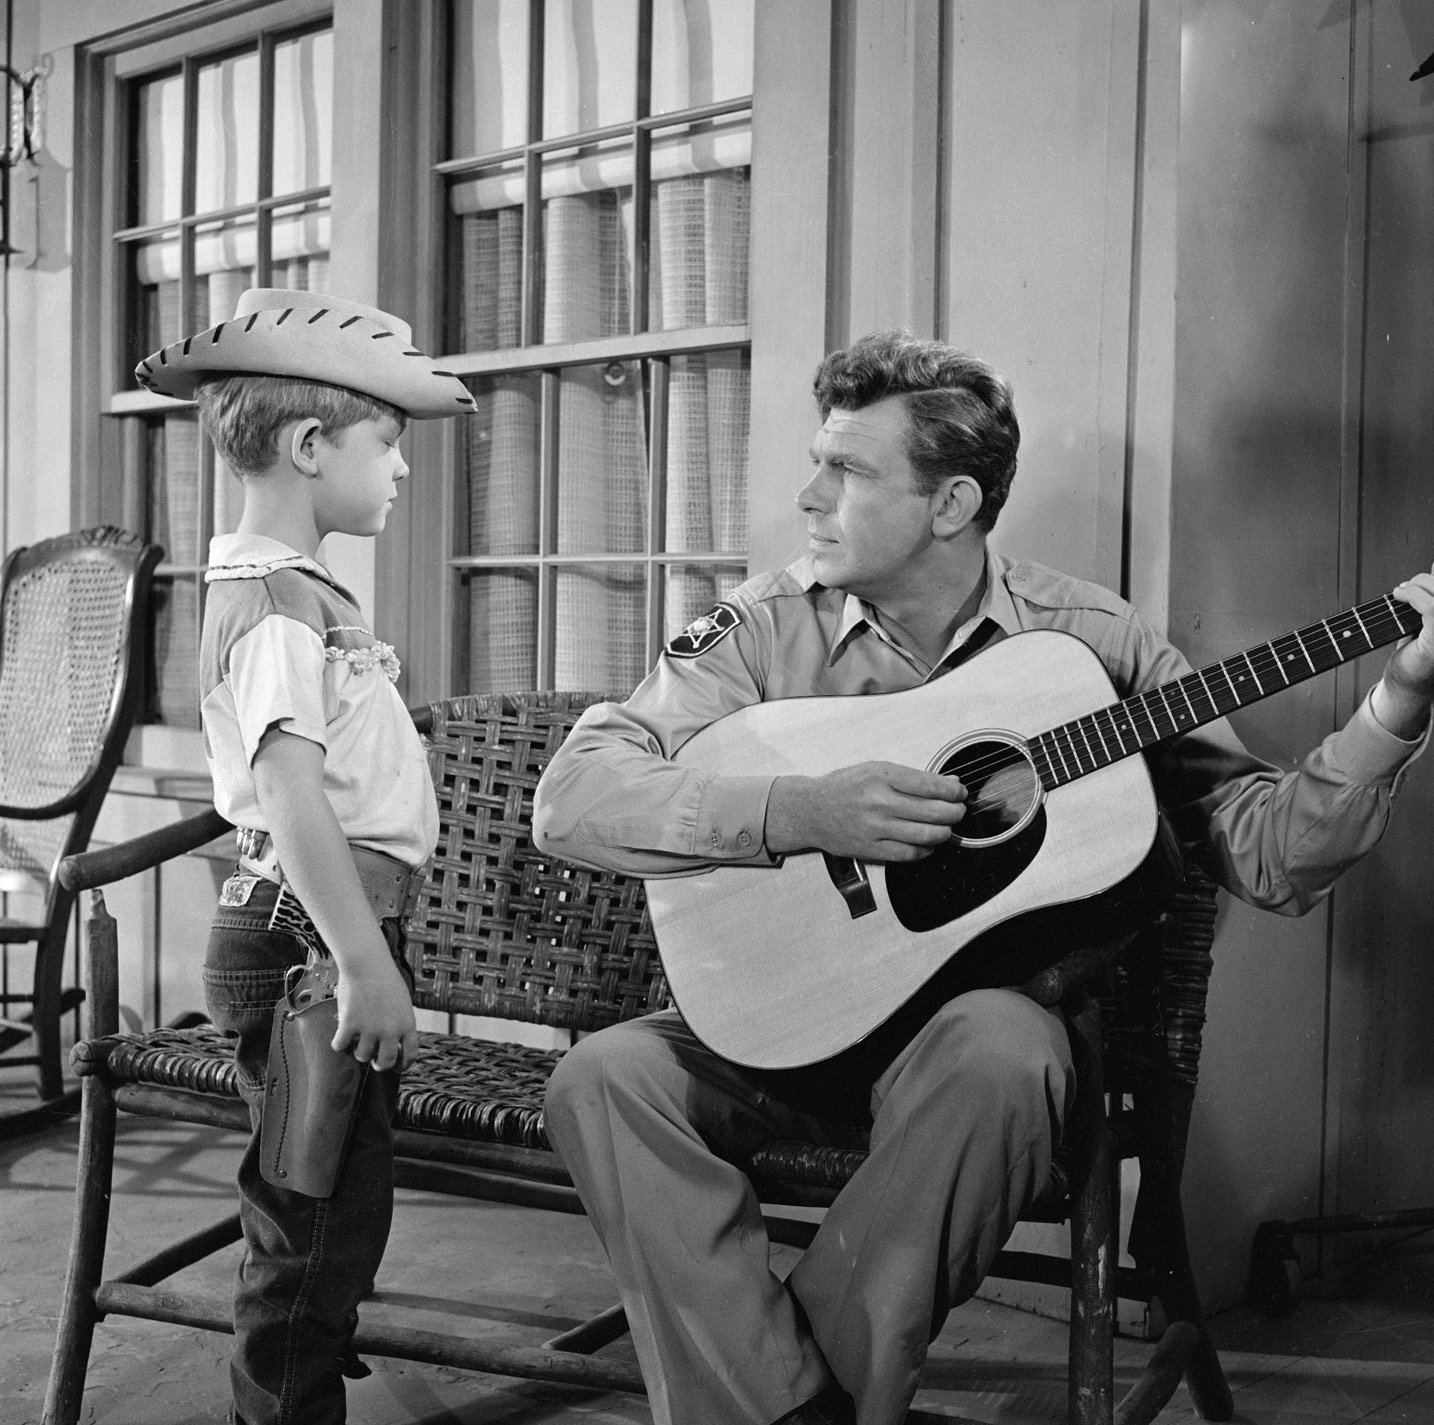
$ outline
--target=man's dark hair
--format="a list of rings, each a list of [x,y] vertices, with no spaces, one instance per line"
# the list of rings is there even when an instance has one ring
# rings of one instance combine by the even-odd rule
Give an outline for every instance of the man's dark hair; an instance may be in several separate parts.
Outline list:
[[[1016,469],[1020,434],[1008,382],[987,363],[938,341],[916,338],[904,330],[867,335],[825,358],[816,372],[814,391],[823,421],[833,409],[858,410],[892,396],[901,396],[911,418],[907,452],[922,493],[929,493],[951,475],[967,475],[977,482],[984,498],[974,523],[989,532],[1007,498]]]

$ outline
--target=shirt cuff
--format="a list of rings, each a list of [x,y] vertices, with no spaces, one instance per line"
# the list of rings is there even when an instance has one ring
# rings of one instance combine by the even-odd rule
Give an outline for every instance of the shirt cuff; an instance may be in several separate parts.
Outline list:
[[[1352,783],[1371,784],[1396,781],[1404,768],[1423,751],[1430,737],[1428,724],[1420,737],[1410,740],[1399,738],[1385,728],[1373,712],[1373,689],[1344,728],[1334,735],[1332,751],[1335,760]]]
[[[781,858],[772,856],[765,848],[764,831],[767,803],[774,776],[713,776],[703,788],[695,833],[694,854],[713,861],[771,866],[780,864]]]

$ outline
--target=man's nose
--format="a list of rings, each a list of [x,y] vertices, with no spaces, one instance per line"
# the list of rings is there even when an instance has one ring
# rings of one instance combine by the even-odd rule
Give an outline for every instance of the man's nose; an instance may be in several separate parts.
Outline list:
[[[817,468],[795,498],[799,508],[804,512],[821,512],[829,507],[829,495],[821,470]]]
[[[401,453],[399,453],[397,459],[397,465],[394,474],[394,480],[400,481],[408,477],[410,473],[410,467],[408,466]]]

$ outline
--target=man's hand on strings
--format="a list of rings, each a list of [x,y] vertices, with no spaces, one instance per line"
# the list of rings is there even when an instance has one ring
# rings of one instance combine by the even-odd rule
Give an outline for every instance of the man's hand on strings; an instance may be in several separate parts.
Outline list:
[[[765,833],[766,849],[775,854],[814,849],[873,862],[916,861],[949,839],[965,813],[966,790],[956,778],[888,762],[871,761],[844,768],[820,777],[786,776],[776,778],[769,797]]]

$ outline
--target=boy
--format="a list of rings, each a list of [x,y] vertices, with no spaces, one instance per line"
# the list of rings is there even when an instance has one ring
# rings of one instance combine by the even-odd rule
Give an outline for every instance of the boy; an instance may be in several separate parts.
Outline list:
[[[317,557],[326,534],[377,535],[408,471],[397,445],[407,420],[471,412],[474,403],[461,382],[412,349],[408,325],[375,309],[312,292],[255,288],[241,296],[234,319],[155,353],[135,369],[145,387],[195,402],[220,455],[244,484],[244,506],[237,532],[211,541],[201,653],[202,720],[217,809],[239,828],[240,865],[221,893],[205,964],[206,995],[215,1024],[238,1034],[235,1062],[255,1130],[238,1172],[246,1253],[237,1277],[231,1379],[237,1425],[335,1425],[345,1419],[343,1373],[364,1374],[351,1349],[358,1302],[371,1286],[386,1242],[392,1208],[392,1119],[401,1065],[416,1045],[415,1021],[402,962],[402,919],[437,840],[437,807],[423,749],[396,689],[399,662]],[[279,1053],[300,1054],[322,1082],[337,1082],[341,1109],[303,1121],[301,1088],[279,1070]],[[337,1023],[316,1045],[278,1036],[296,1030],[299,976]]]

